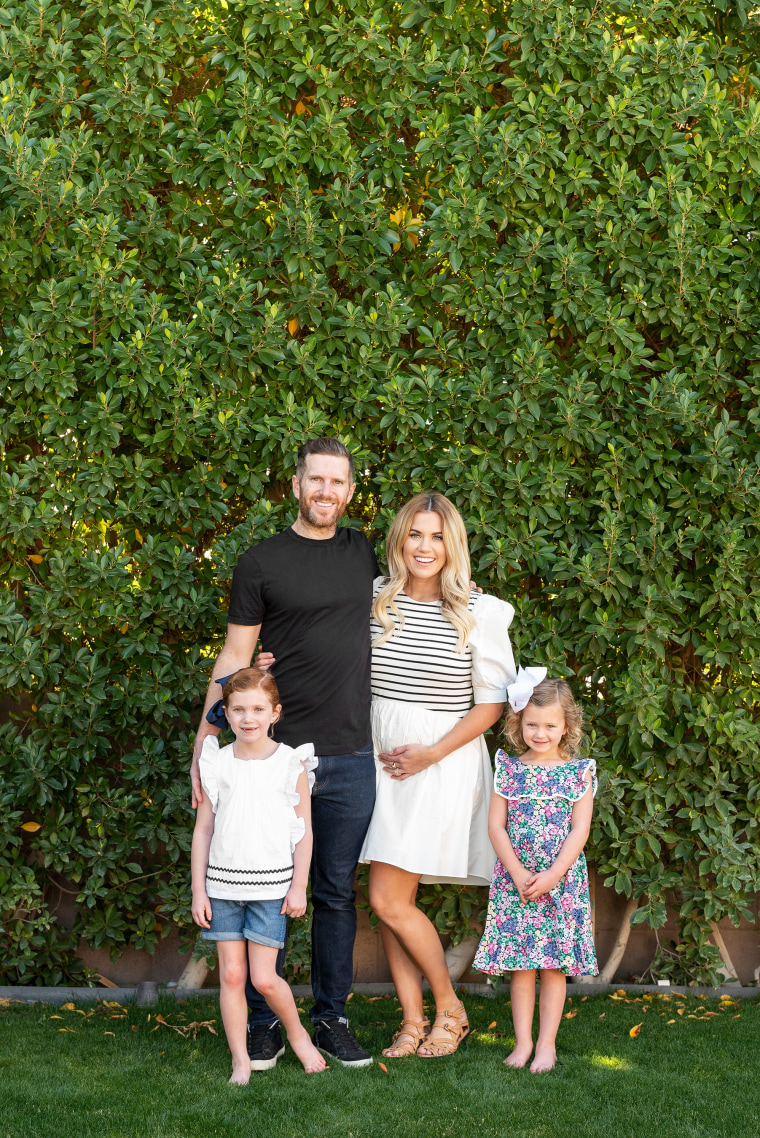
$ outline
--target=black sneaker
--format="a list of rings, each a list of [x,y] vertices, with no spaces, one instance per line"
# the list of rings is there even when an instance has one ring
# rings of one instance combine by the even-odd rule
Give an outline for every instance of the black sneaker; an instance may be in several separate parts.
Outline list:
[[[315,1046],[325,1055],[336,1059],[341,1065],[351,1067],[364,1067],[373,1064],[373,1057],[358,1044],[349,1027],[348,1020],[342,1017],[334,1019],[318,1021],[315,1026],[314,1039]]]
[[[285,1048],[278,1019],[271,1024],[248,1024],[247,1039],[247,1050],[251,1063],[251,1071],[262,1071],[271,1069],[275,1067],[279,1058],[285,1053]]]

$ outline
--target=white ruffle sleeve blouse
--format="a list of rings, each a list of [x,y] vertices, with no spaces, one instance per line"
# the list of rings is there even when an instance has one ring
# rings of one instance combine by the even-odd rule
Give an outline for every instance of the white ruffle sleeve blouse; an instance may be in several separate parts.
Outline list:
[[[306,768],[311,791],[317,761],[312,743],[293,748],[281,743],[269,758],[241,760],[235,757],[233,743],[220,748],[216,736],[208,736],[204,741],[200,759],[200,778],[215,816],[206,881],[206,892],[211,899],[248,900],[285,897],[293,878],[293,850],[305,833],[305,822],[294,812],[299,800],[296,784],[300,775]]]

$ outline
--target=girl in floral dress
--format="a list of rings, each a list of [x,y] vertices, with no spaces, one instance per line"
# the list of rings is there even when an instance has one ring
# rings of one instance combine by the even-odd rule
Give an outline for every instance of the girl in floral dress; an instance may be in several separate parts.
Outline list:
[[[533,1024],[537,975],[540,971],[540,1027],[531,1072],[549,1071],[556,1064],[556,1036],[565,1002],[567,975],[595,975],[598,971],[592,933],[587,869],[583,849],[589,833],[596,782],[594,761],[576,757],[581,738],[582,714],[566,681],[546,678],[546,668],[520,668],[517,681],[508,688],[510,711],[505,732],[514,754],[498,750],[489,815],[489,835],[498,857],[491,884],[486,927],[473,966],[486,974],[511,973],[511,1001],[516,1044],[505,1064],[523,1068],[533,1053]],[[518,757],[513,756],[526,745],[528,749]]]

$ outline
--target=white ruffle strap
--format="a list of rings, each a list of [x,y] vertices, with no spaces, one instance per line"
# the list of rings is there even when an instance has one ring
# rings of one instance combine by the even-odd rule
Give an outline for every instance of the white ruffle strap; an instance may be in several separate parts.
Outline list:
[[[204,739],[199,761],[201,783],[204,791],[208,796],[213,813],[217,813],[218,797],[218,765],[220,750],[217,735],[209,735]]]
[[[301,745],[293,750],[289,760],[289,766],[286,787],[286,795],[288,802],[292,809],[292,815],[289,828],[291,853],[305,834],[305,821],[295,813],[295,806],[299,804],[300,798],[297,788],[297,783],[302,771],[306,769],[310,794],[313,787],[315,779],[314,771],[318,765],[318,759],[315,755],[312,743]]]

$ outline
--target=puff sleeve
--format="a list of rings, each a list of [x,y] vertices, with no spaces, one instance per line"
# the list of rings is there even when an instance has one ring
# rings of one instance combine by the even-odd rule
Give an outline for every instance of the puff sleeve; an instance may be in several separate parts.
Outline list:
[[[469,643],[472,655],[472,678],[475,704],[505,702],[507,697],[507,686],[516,679],[516,670],[508,631],[515,611],[512,605],[494,596],[477,594],[473,614],[475,626],[470,636]]]
[[[207,736],[203,742],[199,763],[201,783],[204,793],[208,796],[214,815],[217,811],[218,799],[218,766],[220,750],[217,736]]]

